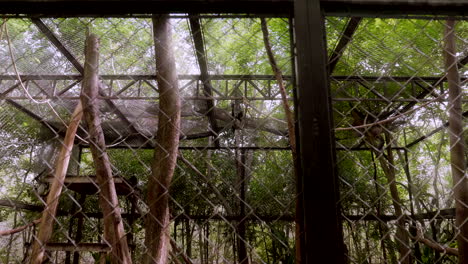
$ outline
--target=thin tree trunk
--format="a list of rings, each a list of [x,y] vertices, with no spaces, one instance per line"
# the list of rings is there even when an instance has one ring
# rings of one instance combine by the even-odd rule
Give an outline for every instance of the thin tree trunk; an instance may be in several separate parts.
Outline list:
[[[446,22],[444,38],[445,40],[444,53],[449,92],[449,127],[450,151],[453,186],[454,196],[456,207],[456,214],[457,240],[459,252],[458,264],[468,264],[468,222],[465,220],[468,219],[468,182],[465,174],[466,166],[464,152],[464,142],[462,108],[462,92],[459,75],[457,67],[455,35],[455,20],[449,20]]]
[[[247,248],[246,241],[246,224],[244,220],[245,214],[246,192],[246,170],[245,165],[246,161],[245,156],[246,155],[245,150],[239,150],[241,151],[236,151],[238,155],[236,155],[236,163],[238,178],[239,181],[236,187],[237,187],[239,196],[239,211],[240,221],[238,222],[236,227],[238,248],[238,259],[240,264],[248,264]]]
[[[288,126],[288,134],[292,153],[294,160],[296,157],[296,148],[295,129],[293,113],[290,108],[286,92],[282,75],[282,71],[280,69],[277,65],[271,46],[269,39],[268,27],[265,18],[261,18],[261,24],[263,35],[264,42],[267,53],[269,60],[271,66],[280,89],[280,92]]]
[[[152,174],[149,178],[148,183],[148,188],[147,203],[149,207],[149,213],[146,218],[145,226],[146,230],[145,243],[147,251],[144,261],[145,264],[155,263],[160,264],[166,264],[168,260],[170,219],[169,214],[169,190],[177,160],[177,153],[179,142],[180,121],[181,105],[179,96],[177,74],[173,50],[170,21],[168,15],[153,16],[153,26],[155,46],[157,78],[159,91],[160,109],[158,116],[158,128],[156,138],[156,145],[152,167]]]
[[[385,131],[385,140],[387,152],[387,156],[384,155],[383,151],[378,151],[374,146],[372,148],[376,155],[380,163],[382,169],[387,178],[388,185],[389,185],[392,202],[395,212],[395,214],[398,218],[397,222],[396,241],[397,245],[400,255],[399,259],[399,263],[405,264],[409,264],[412,262],[411,257],[411,252],[409,236],[407,231],[405,227],[405,220],[403,214],[402,203],[398,192],[396,178],[395,163],[392,148],[392,140],[390,132]],[[371,144],[374,145],[372,140],[368,139]]]
[[[396,151],[398,156],[405,173],[408,183],[408,191],[410,210],[411,216],[412,218],[409,224],[409,231],[412,237],[416,236],[417,232],[417,223],[415,219],[415,214],[414,205],[415,201],[414,197],[414,193],[419,193],[415,189],[414,183],[413,183],[410,171],[407,151],[405,148],[403,155],[400,151]],[[422,257],[420,248],[418,243],[414,243],[414,258],[417,262],[421,261],[421,257]]]
[[[197,226],[198,226],[198,238],[199,250],[200,262],[201,264],[205,264],[204,254],[204,250],[203,233],[203,227],[200,221]]]
[[[389,232],[388,228],[387,223],[383,223],[379,220],[377,224],[378,226],[378,231],[381,238],[380,243],[382,251],[383,263],[388,263],[387,252],[387,247],[386,245],[390,244]],[[371,152],[371,154],[373,165],[373,176],[377,202],[376,211],[377,215],[382,215],[381,204],[381,193],[380,188],[381,184],[378,182],[377,171],[377,166],[374,152]],[[396,262],[396,257],[393,250],[389,252],[391,255],[391,261],[392,263]]]
[[[78,217],[77,229],[75,239],[75,243],[80,243],[83,237],[83,232],[84,218],[82,214],[81,213]],[[84,209],[84,204],[86,200],[86,194],[81,194],[79,199],[79,203],[83,212]],[[78,251],[73,253],[73,264],[79,264],[80,256],[80,255]]]
[[[364,240],[365,245],[365,249],[367,253],[368,260],[368,264],[372,264],[373,262],[372,260],[373,254],[369,254],[369,252],[372,252],[371,249],[369,241],[371,241],[371,239],[369,235],[371,226],[371,223],[369,222],[364,222],[364,226],[366,227],[365,236],[365,242]]]
[[[301,264],[303,262],[301,258],[301,250],[307,250],[301,247],[301,238],[303,235],[304,225],[303,220],[303,207],[301,197],[302,188],[297,169],[299,161],[297,157],[295,123],[293,112],[290,108],[288,101],[286,90],[284,86],[284,82],[282,77],[282,73],[276,62],[270,42],[267,23],[265,18],[261,18],[261,25],[264,43],[268,58],[271,66],[279,87],[288,126],[288,134],[294,168],[294,173],[296,181],[296,202],[295,206],[296,216],[296,228],[295,233],[296,249],[295,256],[297,264]]]
[[[91,152],[96,170],[96,176],[100,191],[99,202],[103,214],[104,236],[105,242],[109,244],[112,249],[109,256],[112,263],[117,263],[128,264],[132,263],[131,257],[126,238],[116,191],[110,163],[106,150],[104,134],[101,125],[98,106],[99,82],[98,76],[99,58],[99,38],[95,35],[91,34],[88,38],[86,44],[86,58],[84,71],[83,88],[81,98],[85,118],[87,122]]]
[[[185,221],[185,225],[186,247],[186,254],[190,259],[192,256],[192,248],[193,232],[190,223],[190,219],[186,219]],[[190,210],[188,210],[188,214],[190,214]]]
[[[47,197],[47,203],[42,215],[38,233],[34,241],[30,262],[32,264],[40,264],[44,261],[45,255],[45,247],[53,232],[53,228],[60,196],[68,167],[76,133],[80,120],[82,119],[83,111],[81,102],[79,102],[72,115],[70,123],[67,129],[60,154],[57,160],[56,169],[54,175],[54,182],[53,182]]]

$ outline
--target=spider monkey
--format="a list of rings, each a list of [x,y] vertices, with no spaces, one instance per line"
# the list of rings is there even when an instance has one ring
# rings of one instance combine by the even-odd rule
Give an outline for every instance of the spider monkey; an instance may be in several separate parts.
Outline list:
[[[237,120],[239,123],[242,122],[242,118],[244,117],[244,113],[239,103],[232,102],[231,105],[231,115],[235,123],[232,127],[233,133],[234,131],[236,126]]]
[[[381,125],[374,125],[369,127],[359,128],[355,131],[356,137],[360,137],[364,136],[364,141],[369,143],[381,151],[384,148],[385,141],[382,135],[383,131]],[[365,115],[361,112],[355,109],[352,109],[351,113],[353,120],[352,126],[360,126],[373,123],[379,120],[370,115]]]

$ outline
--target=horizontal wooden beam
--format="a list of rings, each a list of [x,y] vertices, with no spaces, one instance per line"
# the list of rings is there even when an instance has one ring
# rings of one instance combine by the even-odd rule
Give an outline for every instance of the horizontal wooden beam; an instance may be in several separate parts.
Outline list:
[[[47,243],[46,248],[46,250],[51,251],[68,251],[72,252],[79,251],[100,252],[107,252],[111,250],[111,249],[108,244],[94,243],[75,243],[77,244],[69,243]]]
[[[69,189],[82,194],[94,194],[100,191],[99,189],[96,177],[95,175],[83,175],[81,176],[67,175],[64,181],[64,185]],[[115,187],[118,195],[128,195],[134,192],[139,192],[138,187],[132,185],[126,180],[121,177],[115,176],[114,179]],[[54,180],[53,174],[45,177],[40,181],[51,184]]]

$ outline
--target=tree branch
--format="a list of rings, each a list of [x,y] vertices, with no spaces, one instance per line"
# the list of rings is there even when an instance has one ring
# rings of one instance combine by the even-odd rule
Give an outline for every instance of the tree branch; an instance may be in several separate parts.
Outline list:
[[[14,234],[22,231],[29,227],[30,227],[37,224],[41,222],[41,219],[37,219],[32,222],[22,226],[12,229],[0,231],[0,236],[5,236]]]

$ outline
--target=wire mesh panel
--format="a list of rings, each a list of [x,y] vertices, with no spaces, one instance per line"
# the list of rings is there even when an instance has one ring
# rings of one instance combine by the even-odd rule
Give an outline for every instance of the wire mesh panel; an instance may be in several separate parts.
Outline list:
[[[133,262],[139,263],[154,249],[148,247],[148,218],[157,218],[149,208],[158,201],[150,200],[149,182],[155,173],[155,150],[161,146],[157,136],[161,116],[169,115],[162,102],[161,83],[169,81],[157,79],[163,68],[156,69],[158,53],[166,50],[155,50],[155,44],[162,39],[154,32],[151,16],[135,18],[54,18],[10,19],[2,21],[0,48],[1,137],[2,143],[0,218],[2,230],[0,257],[4,263],[33,262],[35,247],[52,263],[91,263],[110,260],[117,245],[110,238],[106,218],[117,216],[114,220],[122,223],[124,236]],[[268,58],[260,18],[206,16],[173,16],[169,21],[180,99],[180,125],[176,128],[179,140],[176,164],[172,179],[163,189],[168,195],[170,224],[163,237],[168,237],[167,257],[171,263],[291,263],[294,259],[294,210],[295,196],[293,168],[283,101],[292,99],[292,66],[290,24],[287,18],[264,18],[268,25],[270,46],[279,69],[283,72],[287,97],[283,100]],[[105,146],[100,146],[93,135],[97,129],[83,116],[71,145],[66,144],[75,117],[92,110],[79,99],[93,99],[84,90],[88,59],[85,52],[87,36],[93,34],[99,36],[98,97],[92,104],[97,107]],[[57,211],[51,216],[52,230],[45,242],[40,232],[46,218],[40,213],[46,208],[51,209],[51,201],[58,201]],[[112,177],[102,180],[100,165],[96,161],[109,159]],[[103,188],[110,181],[119,203],[114,204]],[[66,166],[63,180],[58,174],[59,166]],[[55,192],[58,185],[60,195],[50,200],[50,192]],[[102,204],[112,205],[112,211],[106,211]],[[63,165],[69,156],[69,166]]]
[[[302,193],[296,194],[298,168],[294,168],[295,142],[293,113],[294,63],[301,54],[295,54],[292,18],[244,15],[182,15],[164,16],[44,18],[21,16],[2,20],[0,30],[0,151],[0,258],[3,263],[199,263],[300,263],[296,233],[303,230],[296,225],[296,207],[309,217],[321,217],[321,211],[299,205]],[[454,263],[464,256],[468,231],[466,167],[466,127],[467,103],[468,23],[463,19],[454,24],[442,17],[386,18],[375,15],[371,18],[330,16],[325,18],[328,51],[328,66],[338,174],[340,216],[348,263]],[[315,124],[300,124],[314,128]]]
[[[463,225],[456,222],[455,206],[459,215],[468,209],[465,204],[460,207],[456,203],[461,202],[454,192],[455,187],[466,183],[454,181],[453,150],[456,144],[467,142],[466,133],[457,134],[456,143],[448,139],[455,134],[448,128],[449,113],[454,107],[453,98],[449,97],[449,82],[453,81],[448,73],[449,69],[457,67],[459,82],[455,85],[462,90],[456,96],[463,106],[456,110],[466,132],[467,99],[467,75],[466,60],[468,43],[466,38],[468,25],[467,21],[458,21],[455,28],[450,28],[446,20],[439,18],[409,19],[328,17],[326,21],[328,38],[331,74],[330,78],[337,147],[337,155],[344,237],[347,248],[347,257],[350,263],[457,263],[459,250],[463,250],[456,237],[463,236]],[[456,51],[447,51],[450,32],[455,34]],[[444,63],[448,56],[453,56],[455,63]],[[457,155],[462,158],[467,155],[466,151]],[[465,173],[465,169],[459,168],[460,173]]]

